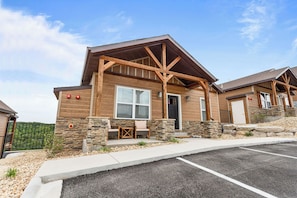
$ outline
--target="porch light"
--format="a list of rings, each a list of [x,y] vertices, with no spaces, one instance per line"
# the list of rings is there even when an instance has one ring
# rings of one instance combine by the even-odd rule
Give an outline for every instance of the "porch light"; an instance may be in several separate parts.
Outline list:
[[[160,90],[157,94],[158,98],[162,98],[162,92]]]
[[[78,101],[80,99],[80,95],[77,95],[76,98]]]
[[[70,99],[71,98],[71,94],[67,94],[66,97],[68,99]]]
[[[190,96],[185,96],[186,101],[188,102],[190,98]]]

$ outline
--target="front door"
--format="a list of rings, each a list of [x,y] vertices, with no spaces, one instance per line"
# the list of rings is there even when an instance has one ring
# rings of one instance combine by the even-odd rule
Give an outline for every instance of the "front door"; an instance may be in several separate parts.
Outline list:
[[[246,124],[246,119],[244,107],[244,103],[243,100],[239,100],[237,101],[232,101],[231,104],[232,111],[233,123],[236,124]]]
[[[170,95],[168,95],[168,118],[171,119],[175,119],[175,129],[179,129],[179,105],[178,96]]]

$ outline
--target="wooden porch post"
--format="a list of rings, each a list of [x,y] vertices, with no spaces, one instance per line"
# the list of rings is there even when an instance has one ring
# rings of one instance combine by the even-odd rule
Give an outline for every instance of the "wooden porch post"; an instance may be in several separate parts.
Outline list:
[[[272,81],[271,85],[272,89],[272,105],[277,105],[277,100],[276,85],[276,81]]]
[[[286,90],[289,103],[289,106],[292,107],[293,107],[292,99],[290,93],[290,86],[286,86]]]
[[[100,116],[101,110],[102,93],[103,89],[103,82],[104,66],[104,59],[99,58],[101,59],[99,59],[98,70],[98,75],[97,84],[98,82],[97,89],[96,100],[96,104],[95,108],[96,106],[95,116]]]
[[[167,102],[167,78],[166,80],[167,74],[165,73],[166,69],[166,45],[164,42],[162,45],[162,68],[164,72],[163,73],[163,78],[162,95],[162,103],[163,119],[168,119],[168,115]]]

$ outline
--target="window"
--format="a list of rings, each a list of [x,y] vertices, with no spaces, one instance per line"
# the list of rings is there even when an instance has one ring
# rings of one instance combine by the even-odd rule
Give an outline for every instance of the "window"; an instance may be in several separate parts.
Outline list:
[[[271,108],[271,103],[270,94],[262,92],[260,94],[261,104],[263,109],[266,109]]]
[[[127,87],[123,87],[119,86],[117,87],[116,106],[116,118],[138,119],[149,119],[150,115],[150,95],[151,95],[149,90],[136,89]]]
[[[206,121],[206,110],[205,99],[204,98],[200,98],[200,102],[201,116],[201,121]]]

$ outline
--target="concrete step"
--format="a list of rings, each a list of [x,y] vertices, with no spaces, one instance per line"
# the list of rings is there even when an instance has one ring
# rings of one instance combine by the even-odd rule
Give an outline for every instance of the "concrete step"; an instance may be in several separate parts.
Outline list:
[[[173,135],[173,137],[178,138],[190,138],[191,137],[190,134],[189,136],[187,132],[174,132]]]

